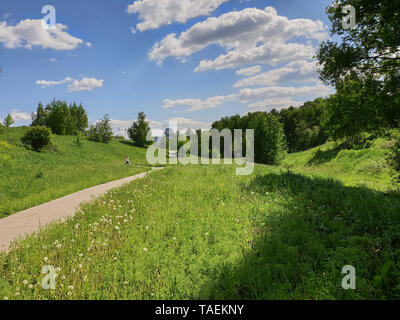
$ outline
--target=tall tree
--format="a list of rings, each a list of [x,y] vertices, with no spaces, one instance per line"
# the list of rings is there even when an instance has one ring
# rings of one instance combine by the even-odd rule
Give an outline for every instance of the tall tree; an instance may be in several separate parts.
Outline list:
[[[11,114],[8,114],[4,121],[4,125],[8,128],[13,124],[15,123],[14,119],[12,118]]]
[[[149,133],[150,129],[149,123],[146,119],[146,116],[143,111],[138,114],[138,118],[137,121],[134,121],[133,125],[128,129],[128,133],[129,137],[136,145],[140,147],[144,147],[150,143],[147,140],[147,134]]]
[[[47,114],[46,121],[47,127],[51,128],[52,132],[58,135],[66,135],[70,127],[71,116],[69,108],[66,102],[53,100],[50,104],[47,105],[45,110]]]
[[[46,113],[43,104],[40,102],[38,105],[38,107],[36,113],[32,113],[32,122],[31,126],[46,126]]]

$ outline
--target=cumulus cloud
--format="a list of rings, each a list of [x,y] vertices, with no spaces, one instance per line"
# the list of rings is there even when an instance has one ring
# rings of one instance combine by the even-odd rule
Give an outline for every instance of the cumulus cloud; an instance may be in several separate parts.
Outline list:
[[[43,28],[42,21],[41,19],[33,20],[27,19],[20,21],[16,26],[9,26],[6,21],[0,22],[0,41],[5,47],[10,49],[19,48],[26,48],[30,49],[34,47],[41,47],[45,49],[64,50],[73,50],[83,43],[83,40],[72,36],[65,31],[69,28],[65,25],[61,24],[56,24],[55,28],[51,28],[47,29]]]
[[[216,70],[239,67],[246,64],[255,64],[253,63],[276,65],[290,61],[310,58],[316,52],[310,40],[321,41],[329,37],[323,22],[306,19],[298,19],[290,20],[286,17],[279,16],[273,7],[267,7],[263,10],[252,8],[230,12],[217,17],[213,17],[198,23],[179,35],[173,33],[168,35],[162,40],[154,45],[149,54],[150,59],[160,64],[168,57],[174,57],[183,61],[189,56],[213,44],[224,48],[227,52],[221,55],[214,60],[202,60],[195,71]],[[309,41],[307,44],[288,42],[296,38],[303,38]]]
[[[72,78],[68,77],[63,80],[59,81],[54,81],[40,80],[36,81],[36,84],[42,86],[42,88],[46,88],[48,87],[55,86],[63,84],[70,83],[67,88],[69,92],[80,91],[91,91],[95,88],[98,88],[103,87],[104,81],[105,80],[100,79],[83,77],[81,80],[76,80]]]
[[[11,116],[15,122],[14,125],[21,125],[28,124],[31,120],[31,114],[25,113],[26,112],[21,112],[17,110],[12,110],[10,113]]]
[[[300,99],[311,96],[315,97],[320,96],[326,96],[332,93],[332,89],[329,87],[321,85],[317,85],[315,86],[293,87],[287,87],[275,86],[251,89],[252,88],[246,88],[241,90],[237,93],[229,95],[212,97],[205,99],[200,99],[196,98],[192,99],[179,99],[175,100],[169,99],[164,100],[164,105],[161,107],[165,109],[176,107],[190,107],[186,111],[190,112],[208,109],[215,108],[228,102],[239,102],[245,104],[250,108],[271,107],[280,108],[300,105],[305,101]]]
[[[287,82],[309,83],[314,82],[318,82],[317,64],[315,61],[311,62],[308,62],[304,60],[296,61],[287,64],[285,67],[271,70],[271,71],[265,73],[259,74],[255,76],[243,79],[237,82],[234,86],[236,87],[259,86],[263,86],[281,84]]]
[[[257,66],[247,68],[243,68],[237,71],[236,70],[236,75],[249,77],[259,73],[262,71],[261,65],[260,67],[259,65]]]
[[[99,88],[103,87],[104,80],[100,80],[93,78],[87,78],[85,77],[81,79],[83,80],[77,81],[79,80],[75,80],[68,86],[68,90],[69,92],[80,91],[91,91],[95,88]]]
[[[214,108],[227,102],[235,100],[236,96],[234,93],[234,95],[220,96],[211,97],[204,100],[196,98],[197,99],[179,99],[175,100],[169,99],[164,100],[164,104],[162,107],[163,109],[167,109],[179,106],[186,107],[191,107],[186,111],[195,111],[207,109]]]
[[[156,29],[163,25],[168,25],[176,22],[181,23],[185,23],[190,19],[200,16],[208,15],[221,5],[221,4],[229,0],[143,0],[139,1],[135,1],[130,5],[128,6],[127,11],[130,14],[139,14],[139,19],[142,21],[131,31],[135,34],[136,30],[143,31],[150,29]]]
[[[68,77],[63,80],[59,81],[54,81],[40,80],[36,81],[36,84],[42,86],[43,88],[48,87],[59,85],[71,82],[73,81],[73,79],[69,77]]]

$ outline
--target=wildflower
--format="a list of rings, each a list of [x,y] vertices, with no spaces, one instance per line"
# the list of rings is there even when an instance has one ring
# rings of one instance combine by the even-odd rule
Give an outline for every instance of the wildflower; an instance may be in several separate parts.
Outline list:
[[[59,267],[55,269],[57,270],[55,271],[60,272],[61,270],[61,268]]]
[[[63,245],[59,244],[55,247],[58,249],[62,248],[62,246]]]
[[[26,281],[25,279],[23,282],[24,285],[27,285],[28,283],[27,279]]]
[[[74,289],[74,287],[73,286],[69,286],[68,289],[69,291],[70,289],[70,291]]]
[[[48,260],[48,257],[44,257],[44,262],[48,262],[49,258]]]
[[[146,252],[149,250],[147,248],[143,248],[143,251]]]
[[[28,287],[30,288],[28,289],[32,289],[33,287],[33,285],[31,283]]]

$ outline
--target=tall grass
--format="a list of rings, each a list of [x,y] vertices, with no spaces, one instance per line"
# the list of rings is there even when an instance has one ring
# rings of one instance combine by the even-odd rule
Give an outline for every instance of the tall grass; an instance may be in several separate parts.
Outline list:
[[[321,178],[312,178],[266,166],[257,166],[253,176],[237,177],[232,166],[179,166],[169,167],[112,192],[82,207],[81,212],[63,224],[55,225],[15,245],[9,254],[0,254],[0,298],[21,299],[361,299],[399,298],[400,254],[400,198],[367,188],[347,187],[337,181]],[[353,265],[357,271],[357,290],[346,291],[341,288],[342,268],[346,265]],[[44,265],[52,265],[57,271],[56,290],[44,290],[40,284],[44,276],[41,272]]]
[[[20,139],[27,128],[11,128],[0,134],[0,218],[92,186],[133,175],[148,170],[142,167],[146,165],[145,154],[147,150],[134,147],[127,141],[114,141],[109,144],[86,142],[81,148],[75,144],[76,137],[64,136],[53,136],[54,146],[49,150],[38,153],[28,150],[23,146]],[[125,155],[129,155],[133,165],[128,167],[124,165]]]

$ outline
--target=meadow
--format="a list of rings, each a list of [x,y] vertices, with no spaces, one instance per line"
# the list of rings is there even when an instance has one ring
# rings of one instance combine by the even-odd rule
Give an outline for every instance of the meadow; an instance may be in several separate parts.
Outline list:
[[[284,167],[257,165],[252,176],[235,176],[235,167],[223,165],[171,166],[109,193],[90,204],[84,205],[75,217],[62,224],[55,224],[15,245],[9,254],[0,253],[0,298],[13,299],[293,299],[400,299],[400,293],[400,198],[397,193],[351,184],[351,180],[328,178],[329,169],[321,175],[321,167],[311,174],[312,166],[304,166],[305,174],[300,173],[302,165],[290,157],[286,160],[297,164],[296,170],[289,171]],[[347,265],[355,266],[357,273],[357,290],[342,290],[342,268]],[[46,265],[54,266],[57,274],[55,290],[43,290],[41,269]],[[332,157],[326,164],[338,167],[343,158]],[[388,190],[392,186],[379,180],[382,171],[370,182],[379,183]],[[343,161],[340,169],[345,173],[347,166]],[[306,154],[298,154],[299,158],[306,158]],[[373,156],[365,156],[366,163]],[[376,154],[372,147],[369,152]]]
[[[93,186],[140,173],[148,170],[145,156],[146,150],[132,146],[131,142],[123,140],[115,140],[108,144],[86,141],[82,147],[75,144],[76,137],[68,136],[53,136],[53,146],[39,153],[33,152],[25,148],[20,140],[27,128],[19,127],[6,130],[0,134],[0,218]],[[127,168],[124,164],[125,156],[129,154],[132,165]]]

